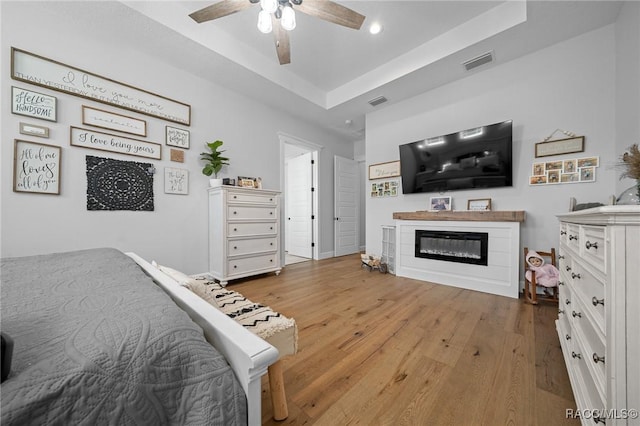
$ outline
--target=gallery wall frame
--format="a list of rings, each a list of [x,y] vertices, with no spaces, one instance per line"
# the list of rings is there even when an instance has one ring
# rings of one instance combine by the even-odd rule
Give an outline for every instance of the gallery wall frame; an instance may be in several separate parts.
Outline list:
[[[14,160],[13,183],[13,192],[19,192],[58,195],[60,194],[60,176],[61,154],[61,147],[58,146],[16,139],[14,141]]]
[[[166,145],[171,146],[177,147],[185,149],[190,149],[190,131],[170,126],[166,126],[165,131],[165,141]]]
[[[540,142],[535,144],[535,158],[581,152],[584,152],[584,146],[585,136],[578,136],[569,138]]]
[[[185,169],[165,167],[164,172],[164,183],[165,193],[167,194],[188,195],[189,179],[189,171]]]
[[[160,160],[162,145],[157,143],[139,140],[123,136],[94,131],[93,130],[70,126],[70,145],[86,148],[123,154],[147,158]]]
[[[91,107],[82,105],[82,124],[94,127],[102,128],[145,137],[147,136],[147,121],[132,117]]]
[[[53,122],[57,122],[57,101],[56,97],[13,86],[11,88],[11,112],[14,114],[45,120]]]
[[[388,178],[396,177],[400,176],[400,160],[394,161],[369,165],[369,180],[381,179]]]
[[[185,103],[141,89],[128,84],[119,82],[82,69],[59,62],[15,47],[11,47],[11,78],[17,80],[106,104],[133,111],[188,126],[191,124],[191,106]]]
[[[19,125],[19,132],[24,135],[35,136],[45,138],[49,138],[49,128],[42,126],[36,125],[20,122]]]

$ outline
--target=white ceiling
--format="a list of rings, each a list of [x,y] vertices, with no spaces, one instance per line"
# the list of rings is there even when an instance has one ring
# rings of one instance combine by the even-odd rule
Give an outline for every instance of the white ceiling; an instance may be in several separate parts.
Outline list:
[[[270,106],[337,131],[347,140],[364,139],[364,114],[469,75],[460,63],[489,51],[494,51],[495,61],[470,72],[478,72],[616,21],[622,3],[615,1],[424,1],[337,1],[367,17],[361,30],[356,31],[297,12],[297,28],[291,32],[291,65],[279,65],[272,36],[260,33],[256,27],[259,4],[232,15],[199,25],[187,15],[218,0],[205,1],[130,1],[93,3],[91,7],[69,7],[77,17],[91,23],[91,32],[105,24],[111,37],[135,41],[135,46],[199,76],[252,97]],[[366,30],[372,21],[379,21],[385,30],[374,37]],[[370,106],[367,101],[382,95],[390,101],[377,107]]]

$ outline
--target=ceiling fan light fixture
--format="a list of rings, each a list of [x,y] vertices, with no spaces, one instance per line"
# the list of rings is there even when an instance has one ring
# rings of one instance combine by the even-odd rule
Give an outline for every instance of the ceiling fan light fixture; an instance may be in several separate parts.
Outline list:
[[[369,30],[370,34],[375,35],[380,34],[383,30],[383,26],[378,22],[374,22],[370,25]]]
[[[280,20],[282,28],[288,31],[292,31],[296,26],[296,22],[295,13],[293,9],[290,4],[288,4],[282,7],[282,16]]]
[[[267,34],[271,32],[272,30],[272,25],[271,14],[264,10],[259,11],[257,27],[261,33]]]
[[[279,4],[278,0],[260,0],[260,4],[263,11],[265,11],[269,13],[274,13],[278,8]]]

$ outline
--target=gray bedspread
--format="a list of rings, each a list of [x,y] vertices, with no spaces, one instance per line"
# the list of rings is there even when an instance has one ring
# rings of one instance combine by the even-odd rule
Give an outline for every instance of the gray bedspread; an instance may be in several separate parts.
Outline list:
[[[224,357],[205,341],[201,330],[144,272],[132,259],[115,249],[96,249],[50,255],[3,259],[1,266],[1,329],[13,338],[15,344],[11,376],[1,385],[1,425],[51,424],[64,425],[223,425],[247,424],[246,397]]]

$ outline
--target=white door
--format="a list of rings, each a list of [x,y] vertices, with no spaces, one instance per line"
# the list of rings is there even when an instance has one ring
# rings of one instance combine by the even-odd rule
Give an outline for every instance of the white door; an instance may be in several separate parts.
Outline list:
[[[337,156],[334,156],[334,191],[335,203],[334,229],[335,235],[334,252],[335,256],[340,256],[359,252],[359,234],[358,203],[359,195],[358,190],[359,184],[358,164],[356,161]]]
[[[288,243],[288,254],[308,258],[312,258],[312,172],[311,153],[307,153],[288,160],[287,183],[287,213]]]

